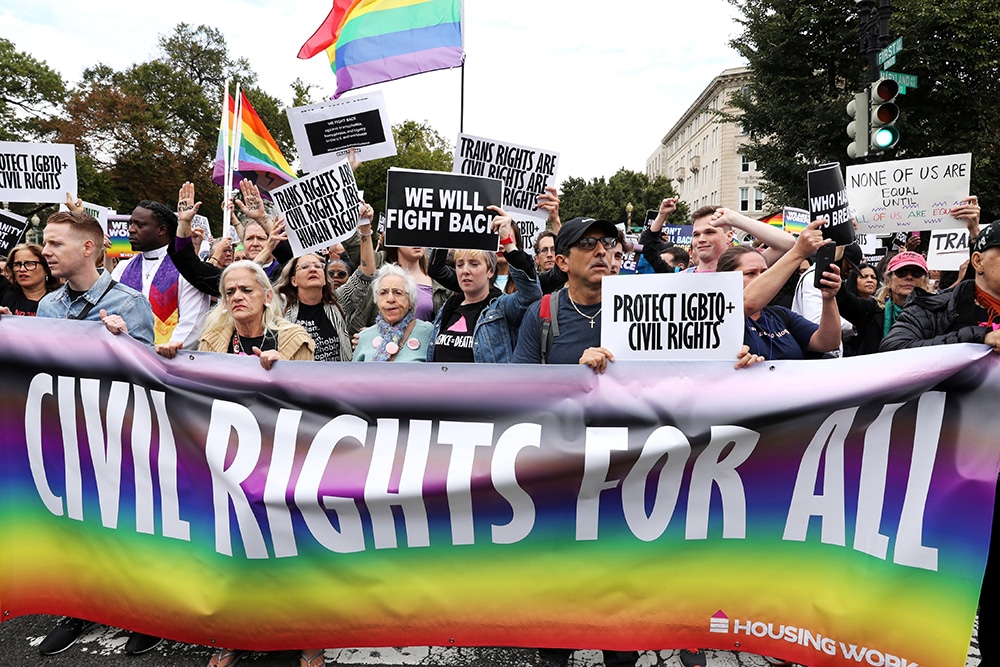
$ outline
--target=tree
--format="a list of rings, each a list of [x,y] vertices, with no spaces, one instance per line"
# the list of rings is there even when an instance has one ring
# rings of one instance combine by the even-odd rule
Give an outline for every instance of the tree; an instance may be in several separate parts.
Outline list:
[[[0,37],[0,141],[24,141],[39,138],[38,121],[49,118],[57,112],[65,96],[66,90],[62,77],[44,62],[37,60],[28,54],[18,51],[11,41]]]
[[[730,43],[747,60],[754,78],[746,90],[733,96],[731,103],[738,111],[727,119],[741,124],[749,139],[742,152],[764,173],[767,199],[777,205],[805,205],[807,170],[826,162],[851,163],[846,153],[846,104],[867,82],[865,65],[859,56],[857,5],[853,0],[730,0],[742,13],[743,32]],[[966,152],[973,153],[972,191],[978,194],[987,220],[987,211],[1000,211],[1000,156],[998,152],[1000,113],[994,103],[1000,91],[1000,61],[996,58],[995,27],[1000,21],[1000,5],[962,0],[941,5],[928,0],[894,0],[890,31],[892,36],[905,35],[904,50],[899,56],[898,71],[917,75],[921,84],[897,99],[903,113],[897,125],[902,136],[896,149],[887,152],[883,159],[903,159]]]
[[[386,193],[386,173],[392,167],[450,172],[453,165],[453,146],[435,130],[425,123],[408,120],[391,127],[398,155],[362,163],[355,174],[359,189],[363,191],[365,200],[377,208],[384,205]]]
[[[563,221],[582,216],[609,220],[617,224],[627,222],[628,216],[625,206],[630,203],[633,207],[632,216],[633,228],[641,227],[647,210],[657,209],[664,198],[678,196],[671,182],[661,175],[652,181],[645,174],[621,168],[606,181],[603,177],[592,178],[589,182],[577,177],[570,177],[562,183],[560,200],[560,215]],[[686,203],[678,202],[678,210],[668,218],[668,224],[686,224],[689,211]]]
[[[204,26],[193,27],[182,23],[168,36],[160,36],[158,58],[117,71],[103,64],[85,70],[81,83],[67,96],[65,116],[48,123],[55,140],[76,144],[80,179],[79,195],[87,200],[128,212],[141,199],[155,199],[172,206],[180,185],[187,180],[194,182],[199,199],[204,202],[201,212],[221,226],[222,191],[211,182],[219,129],[221,94],[226,77],[239,80],[248,98],[289,160],[293,159],[291,134],[281,101],[255,86],[257,78],[244,59],[231,59],[221,31]]]

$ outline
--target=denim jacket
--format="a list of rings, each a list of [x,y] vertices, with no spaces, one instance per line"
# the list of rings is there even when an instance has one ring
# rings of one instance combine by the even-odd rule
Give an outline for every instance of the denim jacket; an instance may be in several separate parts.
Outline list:
[[[124,320],[130,336],[147,345],[153,345],[154,337],[152,309],[149,302],[140,292],[119,283],[107,290],[112,280],[111,274],[105,271],[101,273],[98,279],[90,289],[77,299],[70,301],[67,284],[46,295],[39,303],[37,316],[42,317],[62,319],[75,319],[90,304],[94,304],[84,319],[88,321],[101,321],[100,310],[105,310],[108,314],[119,315]]]
[[[491,289],[492,300],[482,312],[474,327],[473,334],[473,355],[475,363],[509,363],[512,357],[521,321],[528,307],[543,296],[537,280],[508,260],[510,277],[518,288],[513,294],[500,294],[497,288]],[[435,341],[442,325],[442,319],[445,314],[452,311],[465,298],[460,292],[452,297],[438,313],[434,322],[434,327],[429,346],[427,359],[432,362],[434,358]]]

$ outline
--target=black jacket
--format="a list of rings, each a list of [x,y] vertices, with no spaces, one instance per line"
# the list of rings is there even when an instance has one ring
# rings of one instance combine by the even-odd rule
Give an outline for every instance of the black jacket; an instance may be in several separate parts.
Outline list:
[[[976,321],[975,284],[973,280],[965,280],[952,288],[937,294],[930,294],[916,287],[914,291],[915,295],[902,311],[886,337],[882,340],[879,350],[884,351],[953,343],[983,343],[987,330]]]

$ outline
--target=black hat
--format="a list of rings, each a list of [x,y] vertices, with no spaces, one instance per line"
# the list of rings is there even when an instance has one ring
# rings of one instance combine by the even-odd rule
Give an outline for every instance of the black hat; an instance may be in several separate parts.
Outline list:
[[[555,251],[557,255],[567,255],[571,247],[592,227],[598,227],[606,236],[617,237],[619,229],[610,221],[585,217],[576,217],[562,224],[561,228],[555,240]]]
[[[1000,220],[998,220],[983,228],[982,228],[977,237],[974,244],[970,244],[970,256],[972,252],[983,252],[990,248],[1000,246]]]
[[[996,220],[989,225],[981,229],[974,242],[970,237],[969,246],[970,260],[973,253],[977,251],[981,253],[990,248],[1000,246],[1000,220]],[[963,280],[975,279],[975,269],[970,261],[967,266]]]

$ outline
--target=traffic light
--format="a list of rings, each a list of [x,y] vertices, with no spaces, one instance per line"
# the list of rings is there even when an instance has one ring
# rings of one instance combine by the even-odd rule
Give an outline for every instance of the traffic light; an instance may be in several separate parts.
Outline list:
[[[868,93],[867,88],[864,92],[857,94],[847,106],[847,114],[853,119],[847,126],[847,136],[852,139],[852,143],[847,146],[847,154],[854,159],[864,157],[868,154],[869,142],[869,110]]]
[[[899,131],[894,125],[900,115],[899,107],[894,101],[899,92],[899,85],[896,81],[889,79],[882,79],[870,85],[870,151],[879,152],[893,147],[899,142]]]

